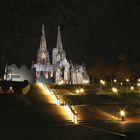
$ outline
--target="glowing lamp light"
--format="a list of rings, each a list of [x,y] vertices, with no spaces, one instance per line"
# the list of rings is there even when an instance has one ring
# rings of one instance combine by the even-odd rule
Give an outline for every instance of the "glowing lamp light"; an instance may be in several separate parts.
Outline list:
[[[114,79],[114,83],[118,82],[116,81],[118,80]]]
[[[105,80],[100,80],[100,82],[103,86],[104,85],[106,84]]]
[[[140,82],[140,79],[138,79],[138,82]]]
[[[124,110],[120,110],[120,114],[122,121],[124,121],[125,113],[125,111]]]
[[[82,87],[80,90],[81,93],[84,93],[84,89]]]
[[[77,94],[81,92],[80,91],[79,89],[76,89],[76,92]]]
[[[64,80],[60,80],[58,84],[59,85],[63,85],[64,84]]]
[[[134,87],[132,86],[130,88],[132,92],[134,89]]]
[[[84,85],[85,84],[88,84],[90,82],[87,80],[83,80]]]
[[[84,93],[84,89],[82,88],[78,89],[76,89],[76,93],[79,94],[80,93]]]
[[[137,86],[140,87],[140,83],[137,83]]]
[[[118,93],[118,89],[114,87],[112,89],[113,94],[114,93]]]
[[[121,81],[120,85],[122,86],[123,84]]]
[[[131,80],[127,79],[126,78],[126,82],[129,82]]]
[[[13,90],[13,88],[11,87],[8,88],[11,90]]]

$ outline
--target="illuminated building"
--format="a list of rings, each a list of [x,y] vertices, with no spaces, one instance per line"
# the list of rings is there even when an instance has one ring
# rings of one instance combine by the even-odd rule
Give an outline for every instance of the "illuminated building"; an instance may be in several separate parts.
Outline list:
[[[62,41],[60,27],[58,27],[58,31],[57,36],[56,46],[52,51],[52,65],[50,62],[49,53],[47,49],[47,45],[45,36],[45,32],[44,25],[42,27],[42,33],[40,42],[40,46],[37,53],[37,63],[32,63],[32,68],[35,68],[36,70],[36,81],[39,82],[43,82],[42,77],[47,80],[43,81],[45,82],[50,81],[48,80],[53,79],[53,82],[59,85],[60,81],[65,81],[62,83],[67,84],[83,84],[83,80],[84,81],[89,81],[89,79],[85,66],[81,65],[75,65],[69,62],[67,59],[65,49],[64,51]],[[88,83],[90,82],[86,82]]]

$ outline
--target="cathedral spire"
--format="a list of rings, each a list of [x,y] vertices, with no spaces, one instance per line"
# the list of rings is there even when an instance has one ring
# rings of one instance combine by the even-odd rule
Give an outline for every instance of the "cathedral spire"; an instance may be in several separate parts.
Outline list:
[[[43,51],[47,51],[47,47],[46,43],[45,32],[44,25],[42,25],[42,30],[40,44],[40,50]]]
[[[57,41],[56,46],[60,52],[63,52],[63,48],[61,36],[60,26],[58,26]]]
[[[38,50],[37,59],[37,63],[44,64],[49,64],[50,63],[49,56],[49,52],[47,50],[46,40],[45,36],[45,32],[44,25],[42,25],[42,31],[41,35],[40,46]]]

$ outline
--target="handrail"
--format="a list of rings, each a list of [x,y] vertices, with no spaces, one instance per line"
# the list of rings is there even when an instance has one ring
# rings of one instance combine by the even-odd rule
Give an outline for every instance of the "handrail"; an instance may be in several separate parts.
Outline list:
[[[78,112],[75,106],[73,106],[71,101],[68,99],[64,99],[66,100],[65,103],[66,110],[69,115],[74,123],[77,124],[78,122]],[[56,90],[50,88],[48,85],[44,84],[43,84],[54,98],[56,103],[56,104],[60,106],[60,95],[59,97],[57,93]]]

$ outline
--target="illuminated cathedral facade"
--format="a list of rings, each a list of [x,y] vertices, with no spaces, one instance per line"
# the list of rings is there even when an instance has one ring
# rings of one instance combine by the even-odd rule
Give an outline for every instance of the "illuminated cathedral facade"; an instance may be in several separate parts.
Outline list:
[[[60,27],[58,27],[57,37],[56,46],[52,51],[52,64],[50,61],[49,50],[48,52],[46,40],[45,33],[44,24],[42,27],[42,31],[40,43],[40,46],[37,52],[37,59],[36,63],[33,62],[31,67],[36,69],[36,82],[50,81],[55,83],[56,84],[85,84],[89,83],[89,77],[86,71],[86,69],[84,65],[74,65],[71,61],[70,63],[67,59],[65,49],[64,51],[62,41]]]

